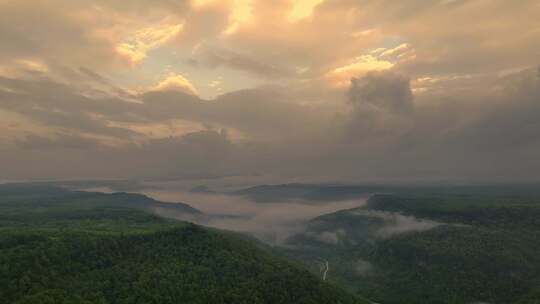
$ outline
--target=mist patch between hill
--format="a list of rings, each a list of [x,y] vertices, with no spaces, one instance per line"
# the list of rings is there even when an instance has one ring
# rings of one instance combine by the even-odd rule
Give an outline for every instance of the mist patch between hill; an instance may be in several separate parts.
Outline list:
[[[168,202],[186,202],[191,206],[203,212],[204,216],[197,216],[177,214],[158,213],[159,215],[197,223],[206,226],[246,233],[272,245],[282,245],[290,236],[304,232],[306,222],[316,217],[341,210],[365,206],[367,198],[341,201],[333,201],[315,204],[304,200],[296,200],[285,202],[267,202],[261,204],[247,198],[222,194],[210,193],[195,193],[183,191],[161,190],[157,191],[143,191],[144,194],[161,201]],[[325,241],[330,242],[338,238],[329,234],[322,237]]]
[[[429,230],[439,226],[444,225],[444,223],[433,221],[433,220],[417,218],[413,216],[404,215],[394,212],[370,210],[357,210],[352,213],[361,216],[365,216],[380,219],[383,221],[383,226],[376,231],[375,235],[382,238],[386,238],[409,232],[420,232]]]

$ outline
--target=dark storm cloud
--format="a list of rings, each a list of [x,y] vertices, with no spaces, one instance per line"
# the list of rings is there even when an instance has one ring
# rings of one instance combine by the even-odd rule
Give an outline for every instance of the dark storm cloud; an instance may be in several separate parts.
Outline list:
[[[378,110],[393,112],[407,112],[413,105],[413,95],[411,91],[409,79],[404,76],[390,72],[371,72],[360,78],[352,78],[349,92],[350,102],[356,107],[372,107]]]
[[[351,138],[353,143],[356,141],[366,141],[379,140],[388,136],[392,136],[397,132],[399,133],[403,128],[408,127],[411,113],[414,109],[413,98],[409,79],[402,75],[386,71],[384,72],[371,72],[360,78],[353,78],[348,92],[349,101],[352,106],[348,124],[348,137]]]
[[[540,165],[533,155],[540,150],[540,125],[534,117],[540,114],[540,80],[533,68],[506,76],[494,82],[485,83],[481,88],[435,96],[425,95],[417,99],[408,112],[374,113],[370,116],[353,115],[352,121],[358,133],[363,134],[364,142],[361,149],[349,151],[358,161],[361,167],[376,171],[389,176],[443,176],[467,178],[503,178],[508,173],[517,178],[534,178],[536,174],[526,168],[536,168]],[[396,101],[404,99],[399,94],[392,99]],[[396,82],[395,89],[399,91],[400,85]],[[372,120],[371,124],[365,125],[368,119]],[[361,131],[371,127],[370,132]]]

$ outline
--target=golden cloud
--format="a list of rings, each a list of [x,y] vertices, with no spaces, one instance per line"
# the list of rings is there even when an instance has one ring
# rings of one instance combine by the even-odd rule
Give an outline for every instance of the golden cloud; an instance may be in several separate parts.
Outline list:
[[[190,81],[182,75],[178,74],[170,73],[167,77],[155,86],[151,88],[151,91],[170,91],[170,90],[183,92],[188,94],[197,95],[197,91]]]
[[[295,0],[291,9],[288,15],[288,20],[291,22],[296,22],[302,19],[307,18],[311,16],[315,7],[325,0]]]
[[[120,54],[125,56],[129,59],[131,63],[136,64],[145,58],[148,51],[161,46],[181,31],[183,27],[183,24],[162,24],[164,23],[153,26],[150,26],[134,32],[122,42],[116,46],[116,51]]]
[[[348,86],[351,78],[364,74],[371,71],[378,71],[387,70],[393,67],[395,63],[385,60],[383,60],[371,55],[361,55],[363,56],[356,57],[354,61],[347,65],[336,68],[326,74],[326,78],[330,81],[331,85],[336,86]]]

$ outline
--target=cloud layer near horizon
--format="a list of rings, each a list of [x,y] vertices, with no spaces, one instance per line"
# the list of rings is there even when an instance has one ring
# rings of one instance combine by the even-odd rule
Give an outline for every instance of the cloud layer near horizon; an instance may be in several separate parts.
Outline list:
[[[38,1],[30,3],[0,0],[0,179],[119,177],[147,177],[172,178],[268,175],[312,179],[353,180],[538,180],[540,143],[540,70],[537,62],[540,46],[540,2],[531,0],[515,2],[494,0],[414,1],[400,2],[380,0],[272,1],[155,1],[150,5],[144,1]]]

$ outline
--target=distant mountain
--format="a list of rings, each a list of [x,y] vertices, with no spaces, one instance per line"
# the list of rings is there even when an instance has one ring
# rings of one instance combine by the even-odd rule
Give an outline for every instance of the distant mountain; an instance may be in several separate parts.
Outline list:
[[[153,199],[141,194],[137,194],[121,192],[117,192],[110,194],[102,194],[106,199],[110,198],[110,203],[116,206],[131,207],[143,209],[152,211],[158,208],[185,213],[194,214],[202,214],[202,212],[196,209],[185,203],[178,202],[170,203],[166,203]]]
[[[328,201],[332,201],[353,199],[373,194],[396,194],[438,195],[472,195],[486,197],[518,197],[536,199],[540,198],[540,184],[490,184],[468,185],[424,184],[389,184],[385,185],[379,184],[313,184],[291,183],[289,184],[265,185],[260,185],[236,191],[233,194],[244,196],[259,202],[279,202],[291,200]]]
[[[202,213],[198,210],[185,203],[178,202],[174,203],[166,203],[158,201],[141,194],[137,194],[122,192],[118,192],[109,194],[98,192],[72,191],[65,188],[47,184],[5,184],[0,186],[0,199],[6,203],[35,204],[46,207],[49,206],[51,210],[63,207],[94,208],[103,206],[112,207],[136,208],[154,213],[158,211],[165,214],[170,214],[172,218],[176,214],[202,215]]]
[[[248,197],[258,202],[276,202],[292,200],[302,200],[321,201],[342,200],[353,199],[367,195],[371,193],[383,191],[384,187],[377,186],[335,185],[319,184],[281,184],[277,185],[260,185],[244,189],[234,192],[234,194]]]
[[[198,185],[200,186],[196,186],[190,189],[190,192],[197,193],[216,193],[216,192],[212,190],[207,186],[203,185]]]

